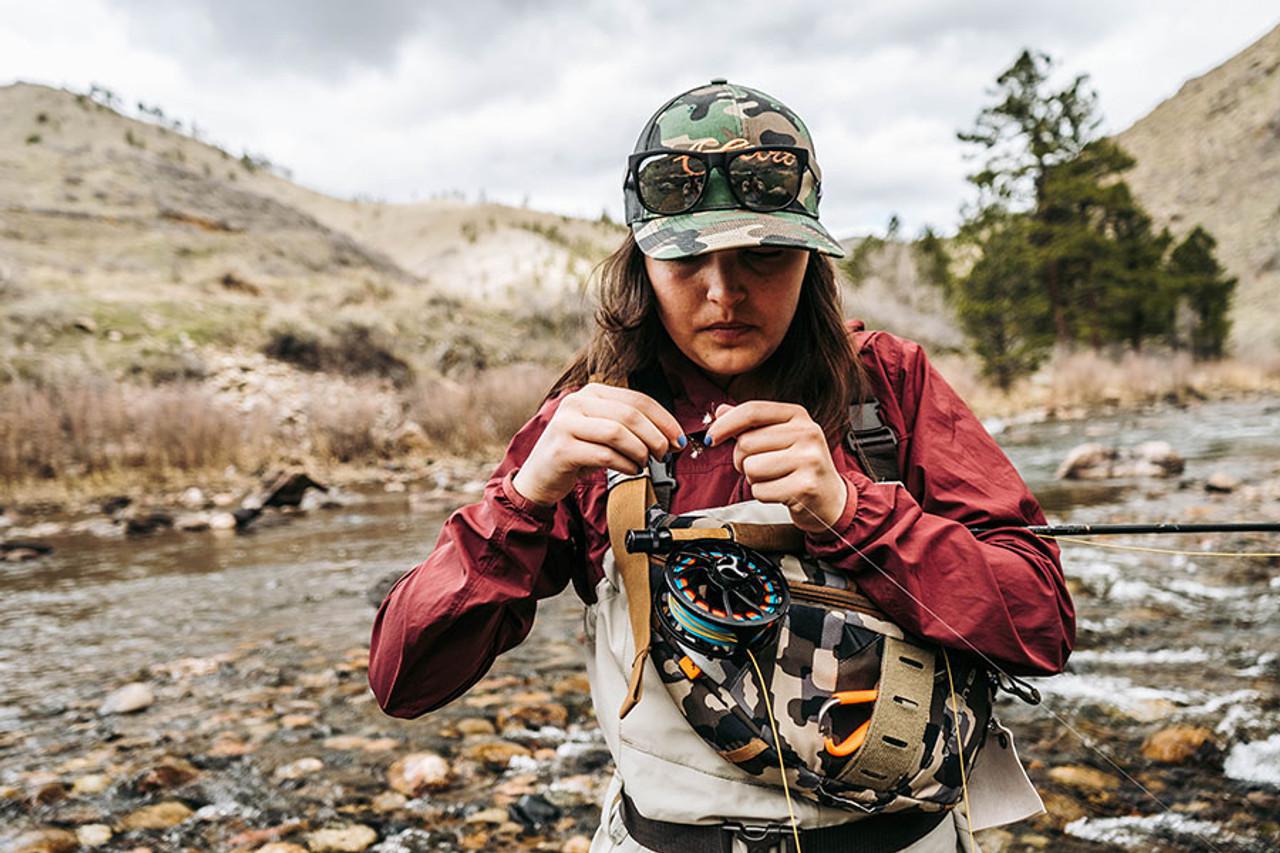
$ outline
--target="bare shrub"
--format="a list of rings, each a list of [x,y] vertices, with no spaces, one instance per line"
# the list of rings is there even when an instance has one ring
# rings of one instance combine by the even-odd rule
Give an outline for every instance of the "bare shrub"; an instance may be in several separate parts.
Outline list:
[[[943,356],[934,361],[939,370],[978,415],[1004,415],[1037,408],[1064,414],[1101,408],[1147,404],[1161,401],[1176,402],[1243,393],[1275,392],[1280,389],[1280,358],[1273,356],[1196,363],[1187,352],[1128,352],[1115,356],[1090,350],[1057,353],[1038,373],[1017,382],[1006,394],[983,380],[973,357]]]
[[[21,381],[0,387],[0,477],[8,481],[76,477],[131,469],[160,474],[172,471],[196,471],[233,465],[252,468],[261,463],[270,453],[269,425],[261,417],[241,414],[198,385],[179,383],[158,387],[116,384],[99,378],[83,377],[50,386]]]
[[[407,407],[408,418],[419,424],[434,443],[454,452],[472,452],[504,445],[537,410],[556,376],[555,372],[542,365],[521,363],[494,368],[481,372],[467,382],[434,377],[421,379],[411,389]]]
[[[309,395],[304,409],[308,426],[311,451],[318,458],[342,463],[374,459],[387,454],[388,446],[383,401],[379,394],[359,387],[330,383],[313,389]]]
[[[351,376],[372,375],[387,377],[398,385],[406,385],[412,377],[412,370],[407,362],[397,354],[390,336],[384,331],[374,326],[354,320],[346,320],[323,332],[302,324],[288,322],[278,323],[268,330],[267,340],[262,349],[263,354],[309,371],[330,371]]]

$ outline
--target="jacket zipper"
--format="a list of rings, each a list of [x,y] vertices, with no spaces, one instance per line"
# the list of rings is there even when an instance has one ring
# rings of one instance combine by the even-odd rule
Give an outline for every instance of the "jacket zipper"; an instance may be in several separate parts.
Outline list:
[[[831,588],[812,583],[787,581],[787,585],[792,597],[797,600],[808,601],[860,612],[882,619],[887,619],[886,615],[868,598],[862,594],[843,589]]]

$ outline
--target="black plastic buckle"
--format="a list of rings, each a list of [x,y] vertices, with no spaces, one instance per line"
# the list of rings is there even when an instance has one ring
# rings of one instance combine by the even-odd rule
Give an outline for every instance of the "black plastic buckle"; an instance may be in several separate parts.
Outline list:
[[[722,850],[726,853],[732,853],[735,840],[742,842],[745,853],[796,853],[793,842],[792,827],[777,824],[751,825],[736,823],[724,823],[722,827]]]
[[[879,401],[875,399],[851,406],[851,426],[846,436],[846,441],[852,451],[860,446],[865,450],[872,451],[884,447],[896,447],[898,440],[896,435],[891,428],[884,424],[879,414]]]
[[[674,455],[668,452],[661,460],[651,457],[649,467],[652,484],[655,491],[666,488],[668,494],[674,493],[677,488],[677,483],[674,477]]]

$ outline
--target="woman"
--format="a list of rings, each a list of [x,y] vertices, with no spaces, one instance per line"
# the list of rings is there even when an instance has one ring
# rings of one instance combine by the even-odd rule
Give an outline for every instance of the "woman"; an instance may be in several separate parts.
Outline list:
[[[624,188],[632,233],[604,266],[598,329],[532,420],[514,436],[481,501],[453,513],[428,559],[401,578],[378,611],[371,648],[370,682],[384,711],[411,718],[452,701],[480,678],[496,657],[528,635],[537,602],[572,584],[589,607],[589,631],[619,600],[608,528],[609,483],[605,473],[673,475],[675,487],[665,498],[673,515],[736,504],[783,507],[809,555],[855,578],[859,590],[911,637],[976,654],[1011,675],[1060,672],[1074,641],[1074,617],[1055,548],[1022,528],[1043,521],[1040,509],[1007,459],[913,342],[843,321],[831,261],[843,251],[816,218],[821,176],[806,127],[788,108],[758,91],[716,80],[671,99],[648,122],[630,159]],[[952,849],[972,843],[956,826],[990,826],[1032,814],[1040,806],[1004,736],[989,743],[966,785],[966,809],[949,812],[866,814],[793,799],[790,790],[763,786],[674,728],[658,737],[643,710],[619,725],[616,699],[634,652],[631,693],[623,705],[672,715],[672,702],[652,685],[641,700],[638,688],[658,681],[647,661],[648,630],[621,639],[589,666],[597,712],[618,765],[593,850]]]

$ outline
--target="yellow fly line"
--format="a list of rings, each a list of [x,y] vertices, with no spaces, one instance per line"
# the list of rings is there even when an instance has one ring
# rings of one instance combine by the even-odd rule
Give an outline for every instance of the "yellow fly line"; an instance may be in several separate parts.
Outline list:
[[[1224,552],[1200,550],[1195,551],[1187,550],[1168,549],[1103,542],[1097,540],[1045,534],[1037,534],[1040,538],[1075,544],[1086,545],[1094,547],[1167,555],[1195,557],[1233,557],[1237,558],[1280,557],[1280,552]]]

